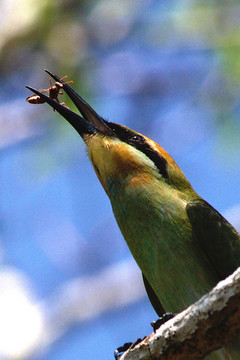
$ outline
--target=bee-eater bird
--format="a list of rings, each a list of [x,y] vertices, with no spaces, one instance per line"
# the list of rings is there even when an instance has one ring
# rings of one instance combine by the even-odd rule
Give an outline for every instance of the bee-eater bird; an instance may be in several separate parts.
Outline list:
[[[215,286],[217,282],[227,277],[240,265],[240,236],[227,220],[195,192],[179,167],[167,152],[160,146],[152,140],[143,135],[124,126],[104,120],[66,83],[57,76],[47,72],[55,81],[63,84],[63,89],[69,96],[80,112],[81,116],[35,89],[27,87],[65,118],[78,132],[86,144],[88,154],[98,178],[110,200],[115,218],[131,252],[142,272],[145,286],[152,305],[159,316],[168,311],[175,313],[180,312],[197,300]],[[209,355],[206,359],[217,360],[240,359],[240,344],[227,346]]]

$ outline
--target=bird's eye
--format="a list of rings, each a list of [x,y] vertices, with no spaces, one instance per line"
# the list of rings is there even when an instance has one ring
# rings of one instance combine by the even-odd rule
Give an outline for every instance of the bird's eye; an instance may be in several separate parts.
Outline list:
[[[135,135],[128,138],[130,139],[127,139],[131,142],[143,142],[143,138],[139,135]]]

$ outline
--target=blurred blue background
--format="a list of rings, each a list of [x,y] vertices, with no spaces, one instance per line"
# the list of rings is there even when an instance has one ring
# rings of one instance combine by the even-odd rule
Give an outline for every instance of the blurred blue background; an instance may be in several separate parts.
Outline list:
[[[154,139],[171,154],[199,194],[240,229],[240,197],[239,192],[240,166],[240,47],[240,3],[236,1],[158,1],[154,0],[112,1],[61,1],[1,0],[0,5],[1,20],[0,29],[0,237],[0,359],[35,359],[39,360],[82,359],[113,359],[113,350],[127,341],[133,341],[151,332],[150,322],[157,318],[144,292],[140,274],[114,220],[110,204],[93,171],[81,138],[63,119],[44,104],[39,106],[28,104],[24,99],[31,94],[23,86],[28,85],[42,89],[50,87],[44,68],[74,81],[73,88],[84,97],[99,114],[108,120],[124,124]],[[70,108],[75,109],[64,95],[60,95]]]

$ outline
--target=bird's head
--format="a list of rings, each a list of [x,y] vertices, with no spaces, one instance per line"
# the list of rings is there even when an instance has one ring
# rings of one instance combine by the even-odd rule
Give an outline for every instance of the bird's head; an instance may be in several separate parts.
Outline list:
[[[66,119],[77,131],[81,136],[86,144],[89,156],[98,177],[107,194],[111,197],[111,189],[117,184],[118,188],[128,186],[141,186],[154,180],[159,182],[166,186],[183,193],[188,193],[193,191],[191,186],[181,170],[169,154],[160,146],[155,142],[145,136],[122,125],[106,121],[102,118],[66,83],[56,76],[47,71],[57,82],[61,82],[65,91],[74,103],[80,112],[82,116],[73,112],[65,106],[60,104],[51,98],[32,88],[26,87],[39,96],[42,100],[50,105]]]

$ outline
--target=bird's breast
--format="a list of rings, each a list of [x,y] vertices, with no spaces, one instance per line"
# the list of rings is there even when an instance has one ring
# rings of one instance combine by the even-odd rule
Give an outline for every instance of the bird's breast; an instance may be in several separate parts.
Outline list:
[[[114,214],[123,235],[137,263],[159,298],[166,310],[177,312],[183,309],[195,301],[212,287],[216,282],[210,268],[201,253],[201,249],[192,239],[192,232],[191,225],[186,212],[186,206],[187,202],[178,194],[172,190],[168,192],[167,187],[157,183],[154,184],[145,176],[140,183],[138,178],[133,178],[126,187],[118,185],[115,189],[113,184],[110,197]]]

